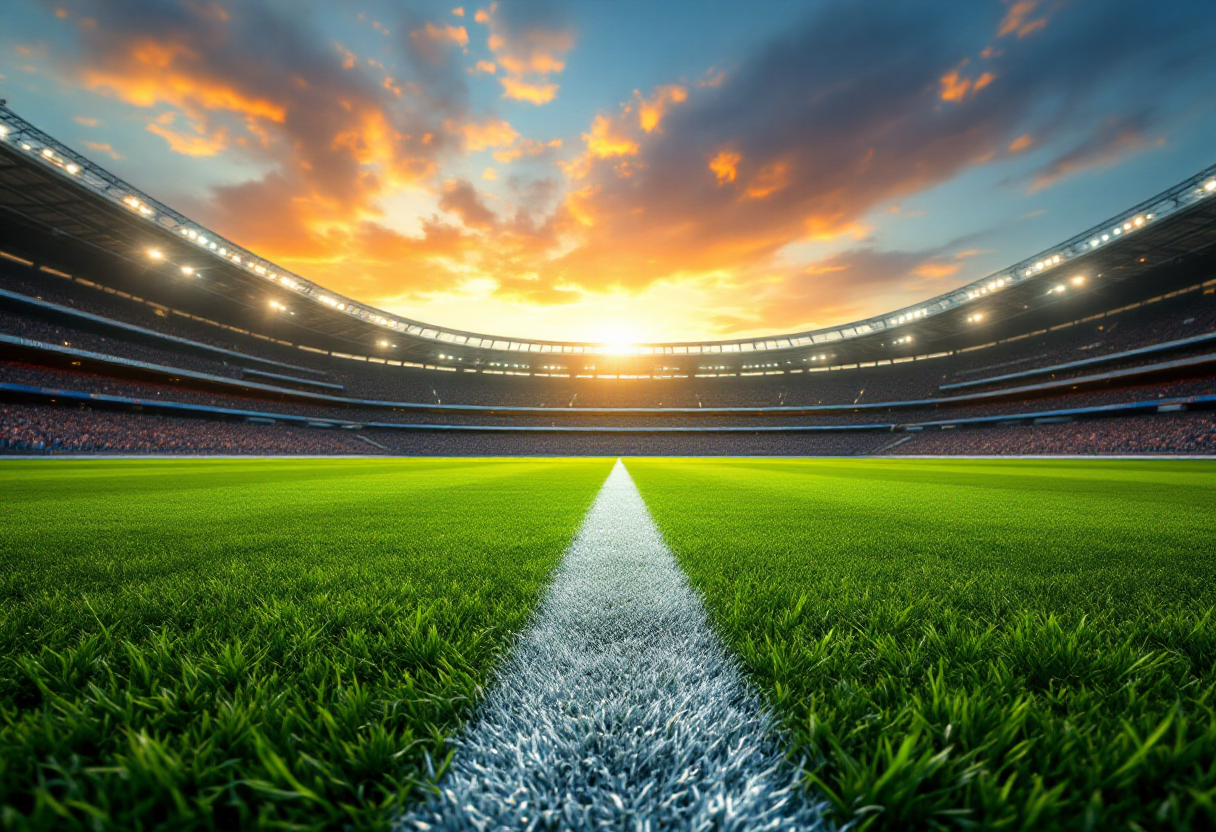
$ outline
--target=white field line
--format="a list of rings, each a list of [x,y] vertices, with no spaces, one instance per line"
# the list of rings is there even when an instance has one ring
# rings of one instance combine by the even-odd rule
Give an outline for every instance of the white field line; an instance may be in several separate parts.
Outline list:
[[[807,798],[796,781],[796,768],[785,761],[775,727],[710,628],[703,605],[668,550],[626,468],[619,460],[585,519],[531,625],[504,666],[477,716],[458,741],[453,762],[433,799],[400,819],[398,829],[491,830],[509,829],[734,830],[815,830],[825,828],[819,804]]]

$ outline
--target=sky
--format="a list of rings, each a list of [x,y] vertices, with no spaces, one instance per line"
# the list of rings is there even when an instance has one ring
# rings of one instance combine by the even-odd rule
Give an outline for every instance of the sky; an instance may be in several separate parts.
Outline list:
[[[629,343],[748,337],[836,325],[888,311],[955,288],[1034,254],[1216,163],[1216,5],[1208,0],[778,0],[729,3],[707,0],[458,3],[275,0],[7,0],[0,40],[0,94],[17,113],[148,193],[246,248],[331,289],[401,315],[451,328],[528,338]]]

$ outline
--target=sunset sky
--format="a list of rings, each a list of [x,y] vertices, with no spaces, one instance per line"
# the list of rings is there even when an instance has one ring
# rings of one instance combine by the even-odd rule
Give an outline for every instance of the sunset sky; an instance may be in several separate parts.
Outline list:
[[[1216,162],[1216,4],[1206,0],[1047,0],[918,2],[511,2],[465,5],[412,2],[6,0],[0,36],[0,95],[19,114],[161,200],[250,249],[335,290],[403,315],[459,329],[534,338],[628,342],[740,337],[843,323],[937,294],[1029,256]]]

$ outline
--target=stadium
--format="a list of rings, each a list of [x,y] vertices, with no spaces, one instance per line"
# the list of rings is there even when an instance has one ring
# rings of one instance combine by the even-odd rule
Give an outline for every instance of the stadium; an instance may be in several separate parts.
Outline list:
[[[1216,822],[1216,163],[1104,207],[1052,218],[1052,244],[973,279],[912,282],[914,301],[831,326],[692,340],[574,341],[465,330],[417,319],[258,252],[231,219],[227,236],[171,206],[183,191],[149,176],[141,187],[42,127],[35,99],[0,104],[0,494],[0,827],[7,829],[1206,829]],[[1004,49],[1056,25],[1044,3],[994,4]],[[662,132],[643,113],[730,85],[731,72],[636,103],[645,135]],[[932,91],[943,102],[968,101],[991,82],[951,72]],[[501,66],[510,35],[495,3],[475,13]],[[734,182],[741,155],[711,157],[715,193]],[[411,20],[413,49],[426,37],[465,37]],[[84,34],[107,25],[101,2],[79,21]],[[106,149],[113,161],[140,154],[136,142]],[[757,204],[782,182],[738,197]]]

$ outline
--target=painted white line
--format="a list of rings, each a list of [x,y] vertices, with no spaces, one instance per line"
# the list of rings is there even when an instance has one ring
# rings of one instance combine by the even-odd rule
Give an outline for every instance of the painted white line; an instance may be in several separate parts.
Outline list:
[[[820,818],[821,804],[807,798],[795,781],[796,770],[784,760],[775,727],[710,628],[703,607],[664,542],[624,465],[619,460],[588,514],[532,624],[504,666],[478,715],[459,741],[453,762],[434,798],[400,820],[398,829],[490,830],[511,829],[748,830],[814,830],[826,827]]]

